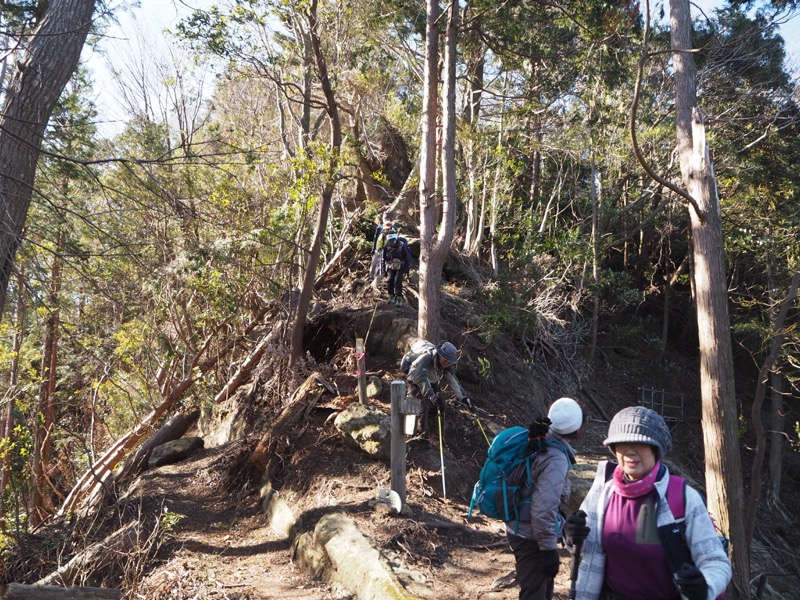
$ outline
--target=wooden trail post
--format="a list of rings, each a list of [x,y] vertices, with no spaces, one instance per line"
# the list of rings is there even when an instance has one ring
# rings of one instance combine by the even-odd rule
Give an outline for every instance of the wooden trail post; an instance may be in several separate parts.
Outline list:
[[[367,403],[366,383],[365,362],[365,347],[363,338],[356,338],[356,355],[357,367],[358,389],[359,401],[362,405]]]
[[[416,419],[421,407],[421,401],[415,398],[407,397],[405,392],[406,388],[404,381],[393,381],[390,388],[391,394],[391,489],[397,493],[403,506],[405,505],[406,495],[406,435],[413,435]]]

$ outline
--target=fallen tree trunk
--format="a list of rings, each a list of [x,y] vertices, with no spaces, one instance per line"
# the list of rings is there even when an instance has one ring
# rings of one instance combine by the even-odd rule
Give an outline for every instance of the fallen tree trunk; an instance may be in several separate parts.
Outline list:
[[[181,438],[192,425],[199,419],[200,411],[196,410],[188,414],[178,414],[174,416],[141,446],[138,451],[127,460],[119,473],[113,477],[116,482],[124,481],[130,477],[134,477],[144,470],[154,449],[161,444]]]
[[[58,583],[68,584],[73,582],[76,577],[86,572],[94,572],[107,566],[112,563],[120,556],[127,556],[138,543],[142,525],[138,522],[132,522],[113,533],[103,540],[87,548],[75,556],[52,573],[36,582],[36,586],[47,586]]]
[[[239,368],[235,374],[230,378],[223,388],[215,395],[214,403],[221,403],[229,398],[241,384],[245,378],[259,363],[263,355],[268,347],[279,333],[280,328],[276,326],[267,336],[265,336]]]
[[[297,426],[314,407],[325,392],[330,390],[330,386],[322,377],[320,373],[312,373],[294,393],[268,432],[261,439],[250,457],[250,462],[264,471],[266,477],[272,477],[278,469],[289,449],[295,445],[295,440],[302,434],[302,430],[298,431]]]
[[[221,359],[235,347],[236,340],[230,341],[211,357],[203,361],[199,360],[207,350],[212,337],[209,337],[193,358],[190,371],[193,375],[171,385],[165,380],[166,375],[160,374],[157,379],[162,388],[164,400],[134,428],[120,438],[93,464],[75,484],[55,516],[62,517],[68,513],[76,510],[79,505],[91,506],[108,492],[107,485],[113,470],[122,459],[153,426],[166,413],[194,386],[195,382],[217,364]],[[243,336],[252,331],[264,314],[263,309],[245,329]]]
[[[5,586],[0,586],[0,599],[5,600],[119,600],[121,596],[121,590],[106,588],[82,587],[68,587],[29,585],[12,583]]]

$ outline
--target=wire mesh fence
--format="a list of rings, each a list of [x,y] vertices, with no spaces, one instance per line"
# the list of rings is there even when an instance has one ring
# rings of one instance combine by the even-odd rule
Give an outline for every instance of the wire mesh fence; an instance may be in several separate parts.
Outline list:
[[[641,405],[650,408],[662,415],[667,423],[671,426],[678,424],[684,420],[684,395],[681,393],[671,392],[661,389],[645,387],[639,387]]]

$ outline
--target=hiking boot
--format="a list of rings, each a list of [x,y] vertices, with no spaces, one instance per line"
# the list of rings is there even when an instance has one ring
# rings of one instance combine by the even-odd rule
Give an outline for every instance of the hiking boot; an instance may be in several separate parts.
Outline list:
[[[396,302],[396,296],[392,295],[389,297],[388,304],[394,305]]]
[[[396,299],[395,302],[396,305],[400,306],[404,305],[404,300],[403,296],[395,296]]]

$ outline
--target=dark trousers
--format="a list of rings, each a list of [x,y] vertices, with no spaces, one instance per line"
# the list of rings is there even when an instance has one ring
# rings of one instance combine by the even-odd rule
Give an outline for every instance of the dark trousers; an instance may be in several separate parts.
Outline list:
[[[429,434],[431,425],[430,422],[432,416],[435,421],[434,424],[438,435],[438,414],[441,413],[442,425],[442,433],[444,433],[444,426],[446,402],[438,394],[438,387],[435,383],[430,387],[437,393],[436,400],[432,400],[424,398],[420,388],[415,382],[407,382],[409,395],[422,399],[421,413],[419,420],[419,425],[420,433],[425,434]]]
[[[423,399],[420,426],[421,433],[426,434],[430,432],[430,420],[432,416],[436,421],[434,426],[438,434],[439,422],[438,424],[439,415],[441,415],[441,424],[442,434],[444,434],[445,416],[445,410],[446,402],[438,395],[437,400]]]
[[[520,587],[519,600],[552,600],[554,588],[554,579],[543,575],[543,556],[536,540],[524,538],[507,533],[507,538],[515,557],[516,567],[516,577]]]
[[[388,292],[390,296],[402,296],[403,294],[402,285],[403,273],[402,269],[398,270],[388,269],[387,273],[388,277]]]

